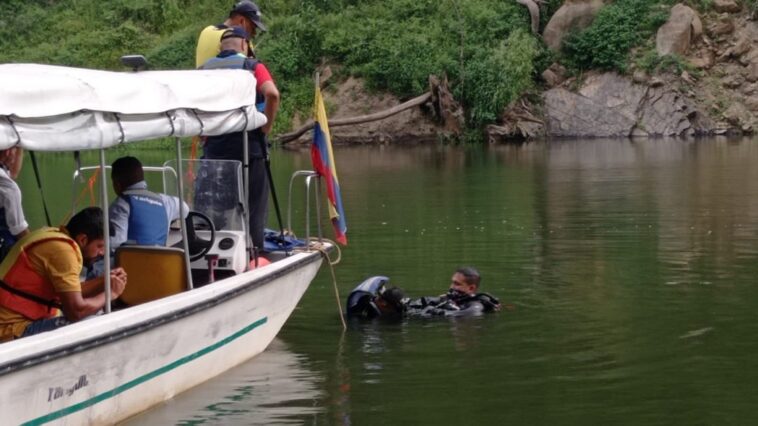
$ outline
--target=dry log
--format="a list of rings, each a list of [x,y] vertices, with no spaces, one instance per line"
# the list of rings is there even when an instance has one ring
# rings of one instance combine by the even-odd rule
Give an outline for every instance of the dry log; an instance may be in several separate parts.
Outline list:
[[[422,104],[428,101],[431,97],[431,91],[401,104],[393,107],[386,110],[371,114],[347,118],[330,120],[327,122],[330,128],[334,127],[358,124],[380,120],[391,116],[403,111]],[[311,120],[299,129],[289,133],[280,135],[275,139],[282,144],[286,144],[298,138],[314,127],[314,122]]]
[[[515,0],[520,4],[527,7],[529,11],[531,19],[531,30],[534,35],[538,35],[539,31],[540,11],[539,6],[536,1],[532,0]]]
[[[431,102],[433,112],[438,122],[442,123],[444,131],[449,135],[460,135],[465,126],[465,122],[463,109],[453,96],[448,87],[448,77],[443,75],[441,79],[433,75],[429,79],[430,90],[432,94]]]

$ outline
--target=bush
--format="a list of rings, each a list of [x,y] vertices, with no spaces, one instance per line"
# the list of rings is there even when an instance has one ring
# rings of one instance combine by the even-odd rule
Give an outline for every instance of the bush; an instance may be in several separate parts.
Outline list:
[[[591,25],[584,32],[572,34],[566,41],[563,49],[567,62],[574,67],[583,70],[592,68],[625,71],[627,64],[627,57],[631,48],[640,44],[649,37],[667,20],[669,7],[653,0],[620,0],[602,8]]]
[[[745,0],[746,6],[747,7],[749,12],[752,19],[754,19],[758,18],[758,0]]]
[[[465,103],[469,106],[470,119],[475,126],[495,121],[506,106],[533,86],[534,61],[539,56],[539,45],[532,35],[523,30],[517,30],[510,35],[507,40],[492,51],[480,51],[477,57],[470,61],[466,67],[467,85],[478,89],[466,91],[463,95]]]
[[[650,74],[664,72],[671,72],[678,75],[685,71],[696,76],[701,73],[696,69],[683,58],[677,55],[669,55],[659,56],[655,48],[649,48],[641,55],[635,61],[638,66]]]

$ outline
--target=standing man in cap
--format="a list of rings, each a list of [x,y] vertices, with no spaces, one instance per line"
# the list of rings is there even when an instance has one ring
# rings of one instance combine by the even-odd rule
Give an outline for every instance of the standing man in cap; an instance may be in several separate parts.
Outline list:
[[[256,79],[256,107],[266,115],[267,123],[263,126],[248,132],[248,157],[249,163],[248,184],[249,230],[254,246],[259,249],[263,249],[263,236],[268,210],[268,178],[266,170],[267,146],[266,137],[273,125],[279,105],[280,95],[273,78],[264,64],[253,58],[248,57],[248,35],[242,27],[233,27],[222,33],[220,45],[221,52],[201,65],[199,69],[242,69],[251,71]],[[243,161],[243,135],[241,131],[224,135],[207,137],[203,148],[204,152],[203,158],[233,160]]]
[[[256,4],[248,0],[242,0],[235,4],[229,14],[229,17],[223,23],[206,27],[200,34],[197,44],[196,55],[196,67],[198,68],[210,59],[216,56],[220,51],[220,44],[221,38],[225,31],[234,26],[243,28],[253,39],[258,29],[262,32],[266,31],[266,27],[262,22],[260,9]],[[250,56],[254,57],[253,45],[249,45],[248,49]]]

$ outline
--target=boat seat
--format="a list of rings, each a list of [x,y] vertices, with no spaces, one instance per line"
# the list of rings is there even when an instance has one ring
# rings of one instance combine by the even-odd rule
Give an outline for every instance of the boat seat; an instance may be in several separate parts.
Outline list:
[[[127,246],[117,247],[115,255],[115,263],[124,269],[127,275],[127,285],[119,300],[128,305],[133,306],[183,292],[187,287],[187,270],[185,260],[184,251],[178,248],[154,246]]]

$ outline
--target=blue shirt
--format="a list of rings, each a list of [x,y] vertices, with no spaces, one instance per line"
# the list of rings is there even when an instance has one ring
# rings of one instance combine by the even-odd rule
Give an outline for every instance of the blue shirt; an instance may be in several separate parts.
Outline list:
[[[110,241],[112,250],[127,241],[129,221],[130,209],[129,203],[120,196],[109,206],[109,217],[112,235]],[[169,222],[179,219],[179,201],[178,197],[161,194],[155,194],[160,197],[168,218]],[[126,190],[147,190],[147,184],[144,180],[127,187]],[[187,204],[183,202],[184,208],[184,218],[188,214],[189,208]]]

